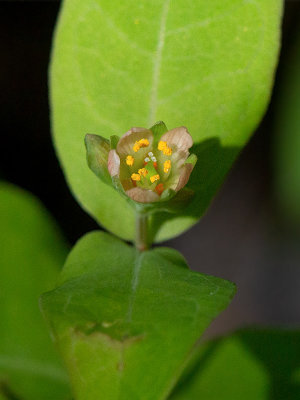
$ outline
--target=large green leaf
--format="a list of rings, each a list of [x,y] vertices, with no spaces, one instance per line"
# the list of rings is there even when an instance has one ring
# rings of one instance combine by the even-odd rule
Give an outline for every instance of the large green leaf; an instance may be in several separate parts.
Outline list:
[[[300,121],[300,115],[299,111],[300,107],[300,33],[292,40],[290,52],[283,63],[284,67],[281,71],[281,80],[279,85],[275,123],[275,128],[277,135],[275,161],[275,179],[277,186],[277,195],[281,206],[285,214],[291,222],[296,223],[299,227],[300,219]]]
[[[68,388],[66,375],[52,344],[38,306],[39,295],[44,291],[52,287],[57,278],[59,269],[62,265],[67,252],[67,248],[51,218],[37,200],[27,193],[9,184],[0,183],[0,279],[1,283],[0,300],[0,318],[1,322],[0,337],[0,392],[9,393],[15,393],[7,398],[27,400],[63,400],[67,398]]]
[[[199,349],[198,354],[196,353],[180,382],[169,400],[196,400],[200,399],[213,400],[296,400],[300,399],[300,331],[276,330],[252,330],[241,331],[231,336],[214,341]]]
[[[149,127],[158,120],[164,120],[169,129],[183,124],[188,127],[196,144],[194,151],[198,157],[191,187],[196,193],[191,205],[171,220],[159,214],[154,222],[158,240],[173,237],[189,227],[199,219],[207,207],[240,149],[245,143],[258,123],[265,109],[269,98],[278,51],[282,0],[197,0],[164,0],[142,1],[130,0],[122,2],[114,0],[65,0],[56,33],[50,73],[52,116],[55,144],[70,186],[81,205],[107,229],[126,239],[134,239],[133,212],[127,203],[112,189],[101,182],[89,170],[86,164],[83,141],[86,133],[95,133],[107,137],[113,134],[121,135],[132,126]]]
[[[82,238],[72,251],[62,272],[60,284],[56,289],[43,295],[41,299],[41,305],[57,339],[60,350],[68,367],[76,400],[93,400],[100,398],[111,400],[154,400],[165,399],[183,369],[184,363],[193,345],[211,321],[227,306],[235,291],[234,284],[223,280],[191,271],[187,266],[182,256],[174,250],[165,248],[139,253],[132,247],[105,233],[93,232]]]

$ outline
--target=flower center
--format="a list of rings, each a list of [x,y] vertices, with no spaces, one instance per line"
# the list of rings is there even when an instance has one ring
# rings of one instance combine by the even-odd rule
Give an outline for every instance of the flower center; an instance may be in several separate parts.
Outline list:
[[[131,173],[131,179],[134,185],[146,189],[156,191],[160,196],[164,190],[164,185],[161,181],[160,173],[158,173],[158,165],[156,156],[154,155],[152,151],[149,151],[143,161],[143,167],[137,169],[137,172]],[[148,139],[143,138],[135,142],[133,146],[133,150],[136,154],[141,148],[148,147],[150,143]],[[162,152],[166,156],[172,155],[172,150],[165,141],[159,141],[157,149]],[[171,169],[171,161],[172,160],[168,159],[163,162],[163,164],[159,170],[164,174],[168,174]],[[134,166],[135,161],[135,157],[131,155],[127,155],[126,160],[126,164],[130,167]]]
[[[160,180],[160,176],[157,172],[157,160],[155,156],[154,157],[153,152],[149,152],[145,158],[144,161],[144,167],[138,170],[138,174],[134,173],[131,175],[131,179],[135,182],[140,182],[141,186],[145,186],[148,187],[155,182],[159,180]],[[127,159],[126,160],[126,164],[127,163]],[[128,158],[129,156],[126,157]]]

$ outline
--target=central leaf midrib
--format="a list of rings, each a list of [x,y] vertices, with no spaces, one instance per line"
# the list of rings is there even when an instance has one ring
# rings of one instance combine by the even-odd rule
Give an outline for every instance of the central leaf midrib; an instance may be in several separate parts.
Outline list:
[[[156,115],[157,105],[158,90],[160,74],[162,55],[165,42],[165,34],[167,18],[170,4],[170,0],[165,0],[163,4],[158,35],[157,45],[154,58],[153,59],[153,68],[151,86],[149,110],[148,125],[149,126],[153,125],[155,121],[154,120]]]

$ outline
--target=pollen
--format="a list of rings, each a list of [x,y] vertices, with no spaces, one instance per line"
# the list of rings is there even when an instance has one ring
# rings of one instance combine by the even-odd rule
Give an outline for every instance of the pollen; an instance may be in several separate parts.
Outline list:
[[[135,143],[133,147],[134,152],[137,152],[140,148],[140,146],[138,142],[135,142]]]
[[[172,153],[172,149],[169,147],[168,146],[166,142],[164,141],[160,141],[158,144],[158,150],[160,150],[164,153],[163,154],[167,155],[171,155]]]
[[[130,155],[129,154],[126,158],[126,164],[130,166],[132,166],[134,163],[134,158]]]
[[[160,195],[161,195],[164,190],[164,186],[163,183],[159,183],[156,187],[155,190],[159,196]]]
[[[164,172],[167,173],[168,173],[171,168],[171,160],[166,160],[164,163]]]
[[[158,146],[158,150],[164,151],[162,150],[165,149],[167,147],[167,143],[164,141],[159,141]]]
[[[145,147],[149,146],[149,140],[144,138],[140,140],[138,141],[140,142],[138,142],[140,146],[141,147]]]
[[[165,147],[167,148],[163,149],[163,154],[166,155],[171,155],[172,153],[172,149],[169,147]]]
[[[160,179],[160,178],[159,174],[157,174],[150,177],[151,184],[152,183],[153,183],[158,180]]]
[[[134,181],[140,181],[141,180],[141,176],[138,174],[134,173],[131,175],[131,179]]]
[[[148,171],[144,168],[142,168],[138,170],[139,175],[145,177],[148,173]]]
[[[140,148],[149,146],[149,144],[150,144],[148,139],[143,138],[138,141],[136,141],[133,147],[134,152],[138,152],[136,151],[140,150]]]

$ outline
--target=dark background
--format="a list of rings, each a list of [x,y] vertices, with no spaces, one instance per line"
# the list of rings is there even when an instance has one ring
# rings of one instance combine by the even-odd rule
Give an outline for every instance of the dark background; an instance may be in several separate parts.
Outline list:
[[[271,104],[260,126],[234,166],[226,182],[205,217],[193,228],[179,237],[166,243],[182,252],[193,269],[234,281],[238,287],[238,292],[230,307],[211,325],[210,334],[219,333],[247,324],[253,324],[299,326],[300,318],[300,236],[286,224],[276,201],[276,193],[274,189],[273,150],[276,139],[274,118],[281,80],[283,76],[282,67],[300,25],[300,1],[287,1],[283,23],[283,44]],[[0,100],[1,131],[0,160],[0,178],[13,183],[33,193],[40,198],[58,222],[71,245],[86,232],[98,228],[97,224],[83,211],[70,194],[52,146],[50,131],[47,74],[52,35],[60,4],[56,1],[10,1],[0,3],[0,79],[1,83]]]

